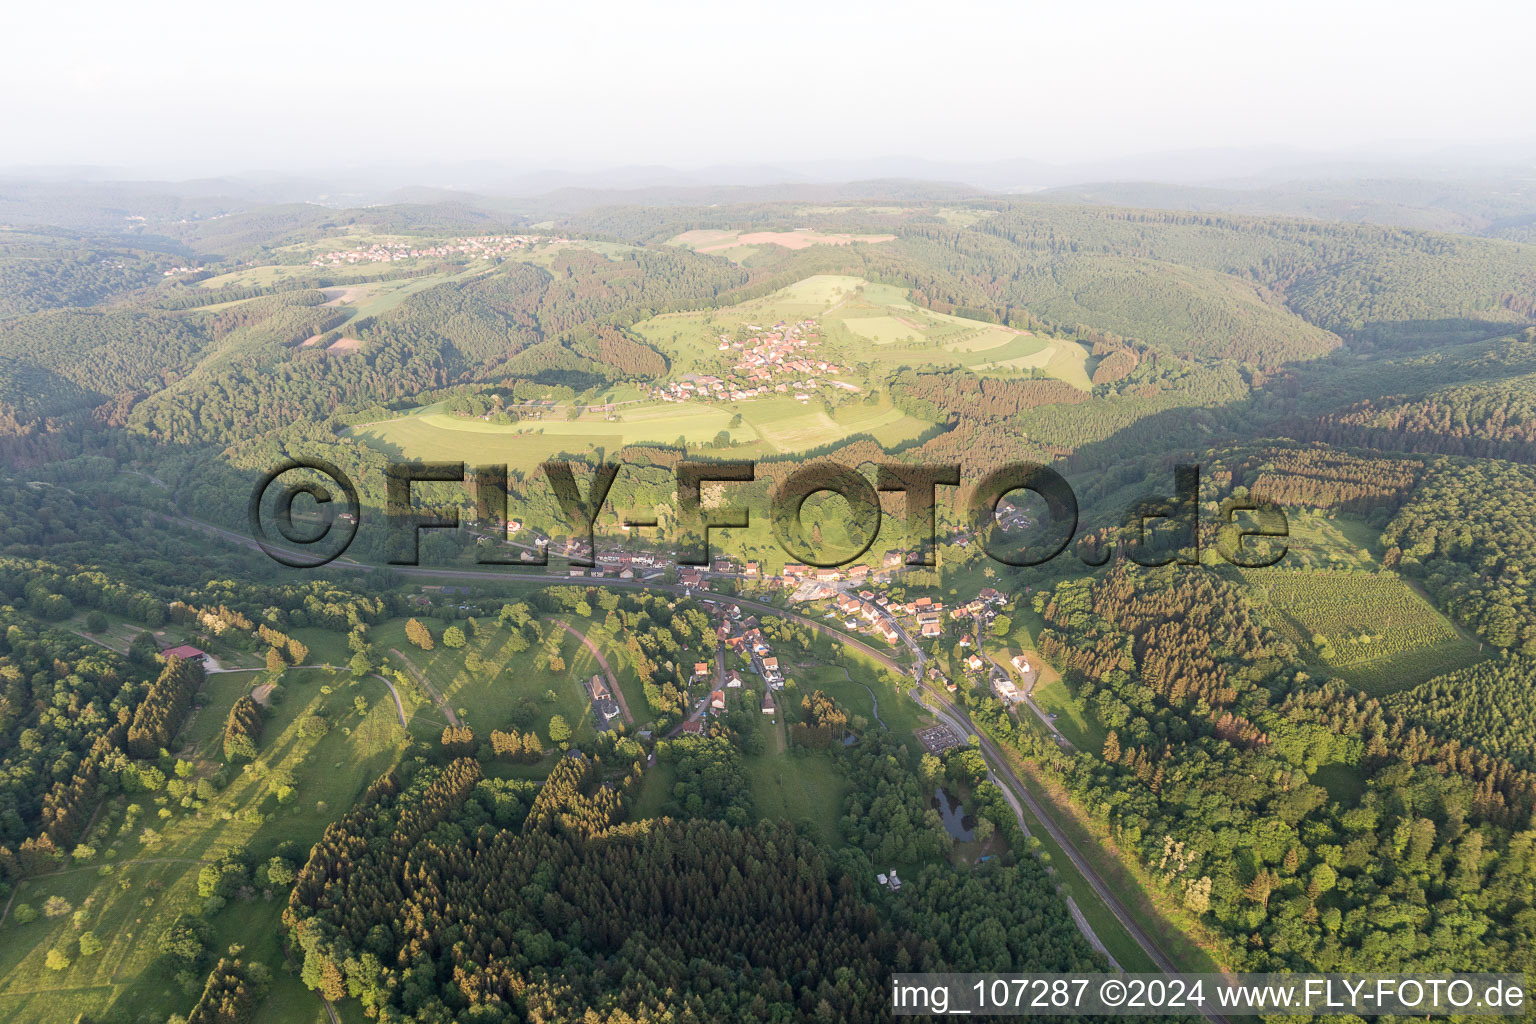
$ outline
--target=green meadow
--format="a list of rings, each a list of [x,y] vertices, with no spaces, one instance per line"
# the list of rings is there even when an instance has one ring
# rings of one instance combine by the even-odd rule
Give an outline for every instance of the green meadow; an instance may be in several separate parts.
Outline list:
[[[740,458],[761,458],[818,448],[857,435],[868,435],[887,450],[917,439],[935,424],[897,409],[884,393],[874,402],[852,401],[830,407],[816,391],[804,402],[788,394],[733,402],[665,402],[649,400],[633,388],[619,388],[597,400],[549,406],[537,417],[507,425],[446,412],[441,404],[425,406],[405,415],[349,428],[347,435],[375,449],[412,458],[502,462],[527,472],[546,459],[638,444],[683,444]],[[867,391],[900,367],[962,366],[980,373],[1053,377],[1087,390],[1087,352],[1075,342],[1043,338],[1023,331],[923,309],[908,301],[902,289],[838,275],[817,275],[766,296],[723,309],[660,315],[635,325],[632,331],[670,358],[673,380],[691,374],[728,375],[729,366],[718,348],[720,335],[814,317],[821,323],[824,338],[818,355],[845,369],[828,377]],[[337,291],[361,310],[391,294],[360,286]],[[613,409],[593,411],[589,406],[610,403]]]
[[[468,638],[464,648],[454,649],[441,644],[441,627],[433,620],[425,620],[437,641],[432,651],[423,651],[406,640],[403,618],[375,626],[369,634],[377,650],[388,653],[390,667],[403,670],[412,681],[418,671],[456,714],[482,740],[491,730],[514,727],[523,732],[533,729],[551,750],[548,723],[556,713],[566,719],[575,741],[591,738],[594,731],[590,704],[584,684],[602,669],[577,638],[547,622],[544,626],[566,668],[552,671],[538,646],[514,654],[510,648],[510,631],[482,621],[477,632],[460,623]],[[435,744],[448,721],[423,691],[408,686],[417,712],[411,717],[412,731],[422,740]],[[483,660],[478,670],[469,666],[470,653]]]
[[[407,742],[393,705],[377,680],[354,681],[321,668],[298,668],[285,671],[253,765],[230,769],[228,784],[200,806],[185,808],[161,791],[111,797],[97,810],[83,842],[92,852],[53,873],[28,878],[19,884],[10,910],[23,903],[40,911],[51,896],[62,898],[72,911],[23,924],[9,915],[0,930],[0,1018],[11,1024],[57,1024],[83,1014],[92,1019],[163,1020],[168,1006],[189,1010],[198,993],[183,990],[159,961],[158,937],[179,914],[202,911],[196,880],[202,867],[241,845],[263,861],[289,840],[306,850],[376,777],[395,763]],[[326,1019],[320,1001],[282,968],[280,915],[286,893],[258,888],[250,900],[233,900],[210,918],[215,956],[233,944],[274,969],[274,989],[257,1011],[256,1024],[305,1024]],[[200,697],[204,702],[179,740],[179,755],[195,767],[195,778],[210,777],[222,762],[221,732],[232,702],[268,678],[264,672],[212,674]],[[80,956],[77,936],[88,930],[105,944],[99,953]],[[72,963],[61,971],[43,963],[49,949],[66,950]],[[328,724],[323,737],[299,727],[312,716]],[[292,792],[279,800],[276,785],[291,782]],[[370,704],[360,715],[353,700],[362,695]]]
[[[857,402],[828,411],[818,398],[804,403],[788,396],[731,403],[640,403],[618,406],[614,419],[603,413],[583,412],[576,420],[566,419],[564,408],[554,410],[555,418],[523,421],[508,426],[445,412],[438,406],[429,406],[402,417],[349,428],[348,435],[372,447],[412,458],[504,462],[517,469],[532,470],[539,462],[565,454],[585,454],[599,448],[610,452],[631,444],[674,444],[681,438],[692,447],[709,448],[723,430],[733,443],[720,451],[742,458],[791,453],[829,444],[853,435],[868,434],[884,447],[893,447],[918,437],[933,424],[895,409],[886,398],[875,404]],[[738,414],[742,422],[731,425]]]

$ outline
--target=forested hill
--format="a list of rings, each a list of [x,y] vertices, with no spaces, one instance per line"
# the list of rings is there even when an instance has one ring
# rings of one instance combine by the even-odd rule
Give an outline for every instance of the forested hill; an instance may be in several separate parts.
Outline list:
[[[1477,177],[1447,178],[1389,177],[1298,180],[1251,188],[1180,186],[1150,183],[1102,183],[1048,190],[1033,197],[1041,201],[1231,213],[1258,216],[1288,216],[1376,224],[1410,229],[1442,231],[1528,242],[1536,241],[1536,192],[1527,176],[1493,173]]]
[[[1092,969],[1096,963],[1056,902],[1044,898],[1044,873],[1032,859],[977,879],[930,868],[907,884],[898,900],[882,900],[856,858],[824,849],[781,823],[733,824],[705,818],[620,821],[642,769],[562,756],[542,788],[483,777],[480,765],[468,758],[377,782],[359,807],[329,828],[295,881],[285,917],[295,948],[303,950],[305,983],[336,999],[351,994],[383,1021],[449,1019],[456,1008],[475,1007],[486,1021],[525,1019],[875,1021],[889,1017],[889,970],[975,970],[1025,962],[1040,970]],[[698,778],[684,774],[677,788],[694,795],[720,790],[721,775],[737,754],[724,739],[679,746],[669,757],[703,759]],[[902,799],[875,770],[862,779],[876,828]],[[894,765],[901,754],[884,747],[872,759]],[[738,787],[723,787],[731,800],[750,800]]]
[[[250,210],[188,225],[171,244],[197,273],[164,275],[172,256],[139,250],[70,249],[57,238],[15,233],[0,236],[0,275],[11,274],[0,337],[6,367],[0,411],[12,433],[45,433],[94,409],[109,423],[127,422],[166,440],[226,443],[236,435],[404,400],[445,387],[505,387],[523,379],[582,388],[661,373],[666,359],[622,332],[657,311],[719,307],[822,271],[847,272],[903,285],[924,308],[1076,337],[1105,358],[1125,344],[1172,356],[1194,370],[1229,362],[1271,371],[1338,352],[1409,353],[1511,333],[1536,316],[1536,249],[1490,240],[1357,225],[967,199],[941,208],[928,203],[836,204],[809,211],[797,204],[608,211],[575,217],[555,229],[576,234],[596,228],[639,244],[567,246],[551,257],[492,265],[461,259],[360,273],[308,266],[303,260],[367,231],[422,244],[451,232],[491,230],[495,215],[459,204],[360,211]],[[666,242],[683,229],[806,225],[825,231],[890,231],[890,242],[857,246],[755,247],[736,260]],[[1105,368],[1105,387],[1164,407],[1211,404],[1209,387],[1174,398],[1166,385]],[[384,281],[394,299],[338,309],[335,290],[348,282]],[[1079,430],[1045,442],[1054,450],[1076,449],[1093,438]]]

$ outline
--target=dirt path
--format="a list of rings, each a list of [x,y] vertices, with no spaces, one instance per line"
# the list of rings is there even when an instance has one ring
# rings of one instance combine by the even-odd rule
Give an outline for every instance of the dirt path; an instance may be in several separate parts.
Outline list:
[[[128,645],[116,646],[105,639],[101,636],[76,629],[70,629],[73,633],[116,653],[122,656],[127,656],[129,649]]]
[[[462,723],[453,709],[446,700],[427,680],[425,676],[406,655],[397,649],[391,648],[389,652],[401,659],[415,680],[446,718],[451,726],[460,727]],[[401,713],[403,722],[403,707]],[[399,701],[396,694],[397,706]],[[390,686],[392,693],[394,688]]]
[[[407,720],[403,709],[403,705],[397,690],[393,683],[381,674],[375,673],[373,677],[378,679],[385,684],[394,700],[402,729],[407,727]]]
[[[1100,953],[1108,960],[1112,970],[1120,973],[1124,970],[1108,949],[1099,938],[1073,898],[1069,894],[1063,893],[1063,898],[1066,903],[1070,913],[1080,932],[1094,949]]]
[[[773,718],[774,740],[775,747],[774,752],[778,756],[786,753],[787,747],[786,728],[785,716],[781,714],[775,714]]]
[[[628,706],[615,674],[596,644],[584,634],[562,619],[553,619],[568,632],[577,637],[602,668],[609,681],[609,687],[615,701],[618,705],[625,722],[634,725],[634,718]]]
[[[1048,730],[1063,749],[1071,751],[1076,749],[1074,745],[1060,730],[1048,714],[1036,704],[1033,698],[1033,690],[1042,677],[1047,667],[1045,661],[1035,652],[1022,652],[1026,654],[1035,653],[1038,664],[1035,670],[1029,674],[1022,692],[1024,702],[1044,727]],[[1009,679],[1014,678],[1008,667],[999,663],[985,648],[981,641],[983,634],[983,624],[979,614],[973,620],[978,645],[976,650],[987,663],[990,670],[1002,671]]]

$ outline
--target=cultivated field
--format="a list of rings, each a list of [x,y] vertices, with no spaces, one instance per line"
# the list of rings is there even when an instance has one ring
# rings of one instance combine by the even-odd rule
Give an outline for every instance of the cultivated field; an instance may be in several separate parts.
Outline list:
[[[1440,673],[1481,660],[1478,644],[1461,636],[1456,627],[1395,573],[1377,571],[1261,569],[1243,572],[1251,596],[1269,615],[1270,624],[1293,642],[1307,659],[1324,671],[1371,693],[1386,693],[1410,687]]]

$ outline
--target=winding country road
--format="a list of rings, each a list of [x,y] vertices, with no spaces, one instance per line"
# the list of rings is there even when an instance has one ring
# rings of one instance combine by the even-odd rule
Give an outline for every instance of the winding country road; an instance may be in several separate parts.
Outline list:
[[[1081,854],[1073,842],[1015,775],[1008,761],[988,736],[976,728],[963,710],[941,698],[933,708],[939,717],[962,735],[975,735],[988,765],[988,777],[1001,789],[1027,832],[1020,805],[1021,801],[1066,854],[1073,865],[1127,932],[1162,972],[1173,974],[1181,973],[1176,963],[1135,919],[1116,893]],[[1227,1024],[1226,1017],[1206,1009],[1203,1016],[1217,1024]]]
[[[1078,748],[1063,734],[1052,719],[1033,700],[1032,692],[1041,674],[1037,671],[1031,673],[1022,692],[1025,704],[1064,750],[1072,751]],[[974,618],[975,635],[977,639],[977,652],[988,663],[989,668],[1011,678],[1008,668],[1001,664],[988,653],[980,641],[982,634],[982,622],[979,615]]]

